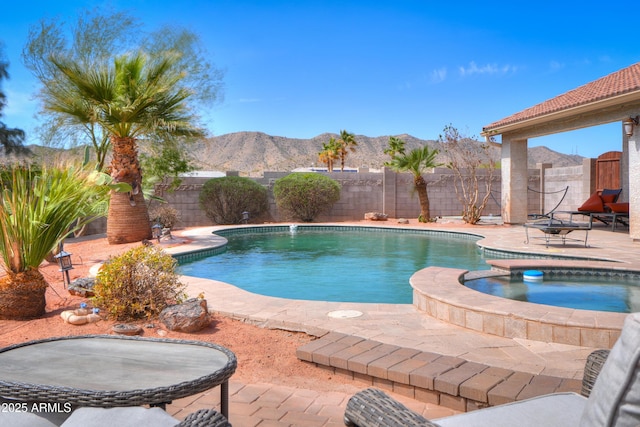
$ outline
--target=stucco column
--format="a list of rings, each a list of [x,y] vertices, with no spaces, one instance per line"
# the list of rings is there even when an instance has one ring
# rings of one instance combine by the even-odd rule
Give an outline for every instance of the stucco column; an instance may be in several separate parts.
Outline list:
[[[502,140],[501,159],[502,189],[502,218],[504,223],[509,224],[521,224],[527,222],[528,212],[527,192],[528,176],[527,140],[512,140],[503,134]]]
[[[628,146],[628,165],[629,171],[628,176],[629,214],[629,223],[630,221],[629,232],[630,238],[637,242],[640,242],[640,130],[640,126],[635,126],[633,135],[629,137],[627,142]]]

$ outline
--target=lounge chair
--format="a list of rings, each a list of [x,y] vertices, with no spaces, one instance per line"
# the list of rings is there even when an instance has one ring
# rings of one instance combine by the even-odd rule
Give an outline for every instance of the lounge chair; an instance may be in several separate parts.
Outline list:
[[[594,219],[607,225],[611,224],[614,232],[617,224],[628,226],[629,208],[629,203],[618,203],[618,199],[623,189],[603,189],[602,191],[593,193],[576,211],[566,211],[562,212],[570,215],[570,221],[574,215],[580,215],[589,216],[589,222],[592,223]]]
[[[502,426],[589,427],[601,426],[636,427],[640,425],[640,344],[640,313],[627,315],[621,335],[610,352],[606,350],[597,350],[589,356],[585,368],[581,394],[573,393],[555,393],[460,414],[431,421],[412,411],[379,390],[370,388],[357,393],[349,400],[345,413],[346,426],[371,427],[403,427],[424,426],[438,427],[485,426],[498,427]]]

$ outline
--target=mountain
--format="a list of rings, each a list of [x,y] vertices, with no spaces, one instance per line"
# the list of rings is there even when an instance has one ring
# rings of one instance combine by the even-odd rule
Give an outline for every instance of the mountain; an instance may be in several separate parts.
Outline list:
[[[198,170],[235,171],[252,176],[260,176],[265,171],[290,171],[295,169],[314,166],[322,167],[318,160],[318,154],[322,148],[322,144],[328,142],[331,137],[338,138],[337,134],[325,133],[309,139],[301,139],[273,136],[258,132],[237,132],[204,139],[188,145],[186,149]],[[388,146],[389,136],[369,137],[357,134],[356,139],[358,144],[355,152],[348,153],[345,167],[355,168],[365,166],[373,169],[380,169],[390,157],[383,152]],[[568,155],[557,152],[545,147],[529,148],[528,155],[529,168],[534,168],[537,163],[550,163],[557,167],[581,165],[583,157],[576,155]],[[64,161],[70,158],[81,159],[85,150],[81,147],[68,150],[31,145],[29,147],[35,156],[34,161],[56,159]],[[407,151],[427,144],[434,148],[439,148],[439,142],[432,140],[422,140],[406,134],[396,136],[405,141],[405,147]],[[11,155],[8,159],[0,149],[0,163],[16,158]],[[492,148],[495,159],[500,160],[500,148],[497,146]],[[441,153],[437,160],[446,163],[446,157]],[[339,169],[340,165],[336,164],[334,169]],[[142,146],[139,151],[145,151]]]
[[[289,171],[300,167],[324,166],[318,162],[318,154],[322,148],[322,144],[328,142],[331,137],[338,138],[337,134],[325,133],[309,139],[301,139],[273,136],[258,132],[237,132],[208,138],[190,145],[188,149],[198,170],[239,171],[253,176],[260,175],[265,171]],[[356,151],[348,154],[346,160],[346,167],[367,167],[378,170],[390,157],[383,152],[388,146],[389,136],[372,137],[356,135],[357,144]],[[529,167],[534,168],[537,163],[551,163],[556,167],[580,165],[583,157],[575,155],[568,155],[553,151],[546,147],[535,147],[529,149],[528,155]],[[406,134],[396,136],[405,141],[406,151],[426,145],[436,148],[440,145],[435,140],[422,140]],[[500,147],[494,147],[495,159],[500,159]],[[442,153],[438,160],[442,162],[446,160]],[[333,166],[338,169],[339,165]]]

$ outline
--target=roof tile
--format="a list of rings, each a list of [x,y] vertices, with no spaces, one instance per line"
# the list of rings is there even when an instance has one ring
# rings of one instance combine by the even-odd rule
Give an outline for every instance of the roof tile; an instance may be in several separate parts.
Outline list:
[[[483,128],[485,132],[495,128],[542,116],[624,94],[640,90],[640,62],[630,66],[560,95],[493,123]]]

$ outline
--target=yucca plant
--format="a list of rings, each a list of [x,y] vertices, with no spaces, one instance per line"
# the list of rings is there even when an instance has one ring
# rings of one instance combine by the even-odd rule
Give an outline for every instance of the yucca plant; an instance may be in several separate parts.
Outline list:
[[[6,275],[0,279],[0,319],[21,319],[37,317],[45,313],[45,290],[48,285],[38,268],[43,261],[68,235],[105,212],[105,203],[109,188],[97,183],[96,174],[82,168],[72,167],[63,168],[10,165],[0,172],[0,254]]]

